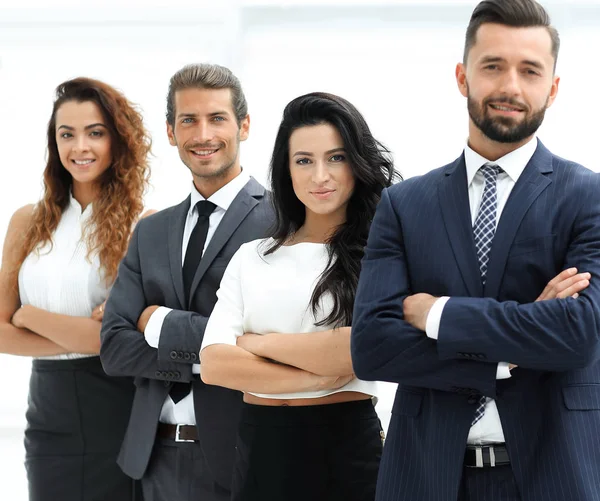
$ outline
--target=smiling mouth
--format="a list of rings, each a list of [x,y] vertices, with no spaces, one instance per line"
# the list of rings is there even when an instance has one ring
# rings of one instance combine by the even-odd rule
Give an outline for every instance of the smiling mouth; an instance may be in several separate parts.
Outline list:
[[[94,159],[90,159],[78,160],[73,159],[72,161],[75,165],[82,166],[86,166],[96,161]]]
[[[503,112],[516,113],[524,112],[525,110],[524,109],[511,106],[504,105],[498,104],[494,104],[490,103],[489,105],[492,109]]]
[[[205,149],[201,150],[193,149],[188,150],[194,155],[198,157],[208,157],[214,154],[218,151],[219,151],[219,148],[215,149]]]
[[[326,190],[322,191],[314,191],[310,193],[317,198],[326,198],[328,197],[336,191],[334,190]]]

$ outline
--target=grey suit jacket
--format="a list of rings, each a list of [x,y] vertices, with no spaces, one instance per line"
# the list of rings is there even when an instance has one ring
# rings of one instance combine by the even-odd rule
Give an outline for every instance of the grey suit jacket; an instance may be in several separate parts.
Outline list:
[[[189,301],[185,304],[182,270],[182,241],[185,222],[190,203],[189,197],[179,205],[164,210],[140,221],[135,230],[106,305],[101,334],[101,360],[107,375],[134,376],[136,390],[130,420],[118,461],[124,472],[137,480],[143,476],[150,458],[161,410],[173,382],[193,382],[196,420],[202,448],[215,481],[226,488],[230,487],[241,396],[240,392],[204,384],[198,376],[192,374],[192,364],[197,362],[206,324],[217,299],[216,294],[223,274],[232,256],[243,243],[265,236],[274,219],[269,193],[254,179],[249,180],[227,211],[204,253],[192,284]],[[161,305],[174,309],[166,317],[162,327],[159,348],[151,348],[136,327],[139,316],[148,305]]]

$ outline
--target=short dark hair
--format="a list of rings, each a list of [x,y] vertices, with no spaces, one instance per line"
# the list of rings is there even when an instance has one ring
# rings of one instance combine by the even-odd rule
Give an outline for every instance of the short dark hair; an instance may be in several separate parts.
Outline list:
[[[168,91],[166,119],[171,126],[174,126],[175,116],[175,95],[177,91],[191,88],[206,89],[231,89],[231,94],[232,106],[238,125],[248,115],[248,109],[246,99],[239,80],[228,68],[214,64],[205,64],[193,64],[187,65],[177,72],[171,77]]]
[[[306,208],[295,194],[291,179],[289,141],[293,132],[299,128],[325,124],[335,127],[343,140],[345,152],[355,180],[354,190],[348,204],[346,222],[339,226],[328,241],[329,261],[312,294],[311,305],[313,312],[317,311],[322,296],[329,292],[333,300],[333,310],[318,325],[350,326],[361,261],[366,243],[370,225],[383,190],[400,177],[394,168],[390,151],[374,138],[363,116],[350,102],[338,96],[321,92],[315,92],[295,98],[285,108],[276,138],[270,166],[270,175],[272,187],[272,198],[276,215],[276,221],[270,236],[276,241],[264,253],[269,254],[276,250],[304,224]]]
[[[554,58],[554,69],[556,65],[560,46],[560,38],[557,30],[551,24],[550,17],[544,7],[534,0],[484,0],[478,4],[472,14],[466,33],[463,61],[465,65],[469,52],[476,42],[476,36],[481,25],[488,23],[500,24],[513,27],[546,27],[552,42],[552,54]]]

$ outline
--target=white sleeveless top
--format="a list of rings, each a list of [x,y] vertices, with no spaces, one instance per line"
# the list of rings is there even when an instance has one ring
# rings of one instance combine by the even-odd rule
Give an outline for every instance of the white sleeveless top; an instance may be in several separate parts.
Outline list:
[[[202,349],[213,344],[225,344],[236,345],[236,338],[247,332],[266,334],[272,332],[290,334],[324,331],[333,328],[327,325],[315,325],[329,314],[333,306],[333,298],[328,293],[321,297],[320,307],[315,316],[310,305],[312,294],[328,261],[327,245],[318,243],[300,243],[290,246],[282,246],[273,253],[265,256],[264,251],[275,241],[268,239],[244,243],[232,258],[226,270],[217,293],[218,300],[209,318],[203,338]],[[377,397],[378,384],[374,382],[355,379],[339,389],[279,394],[250,393],[263,398],[292,399],[321,397],[343,391],[356,391]]]
[[[84,237],[85,226],[92,213],[92,204],[89,204],[83,212],[79,203],[71,196],[69,205],[65,209],[53,236],[53,247],[47,244],[30,253],[24,261],[19,271],[19,290],[21,302],[53,313],[90,318],[93,309],[107,299],[110,287],[103,278],[97,254],[87,258],[87,248]],[[55,356],[39,357],[47,359],[70,359],[96,356],[89,354],[69,353]]]

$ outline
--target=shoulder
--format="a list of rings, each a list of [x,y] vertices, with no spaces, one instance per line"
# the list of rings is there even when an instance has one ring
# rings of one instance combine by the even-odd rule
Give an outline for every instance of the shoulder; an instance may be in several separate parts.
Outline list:
[[[31,223],[33,216],[35,208],[35,204],[28,204],[16,210],[12,216],[9,225],[8,233],[22,234],[28,229]]]
[[[591,194],[597,196],[600,185],[600,174],[591,170],[576,162],[562,158],[556,155],[552,154],[553,169],[561,186],[565,187],[569,192],[580,195]]]
[[[455,164],[454,162],[430,171],[422,175],[412,177],[397,183],[384,190],[392,201],[398,201],[408,195],[413,195],[422,196],[431,191]]]

